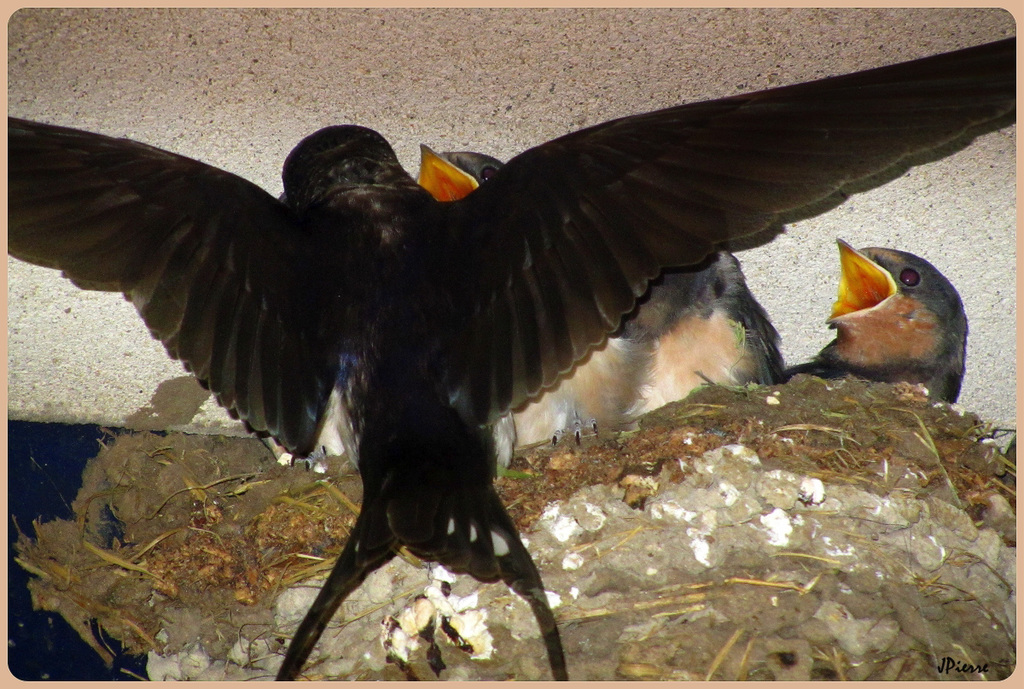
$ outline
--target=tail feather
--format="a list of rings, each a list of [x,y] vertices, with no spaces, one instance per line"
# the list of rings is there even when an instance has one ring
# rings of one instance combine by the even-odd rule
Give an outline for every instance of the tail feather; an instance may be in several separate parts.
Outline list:
[[[738,310],[740,314],[740,320],[745,330],[747,339],[746,347],[755,360],[755,378],[752,382],[762,385],[772,385],[784,381],[784,362],[779,347],[779,335],[764,309],[744,285],[744,308]]]
[[[297,679],[307,659],[340,605],[373,571],[387,563],[395,554],[395,538],[382,539],[379,529],[375,527],[385,520],[374,519],[374,511],[363,509],[345,546],[323,587],[294,634],[276,678],[280,681]]]
[[[505,524],[506,533],[510,536],[507,541],[509,548],[508,554],[496,558],[500,568],[500,576],[507,585],[530,605],[538,624],[546,648],[553,677],[560,681],[567,681],[568,677],[564,655],[556,620],[548,602],[540,575],[531,557],[519,537],[514,526],[492,487],[490,492]]]
[[[548,655],[553,676],[557,680],[568,680],[563,649],[554,615],[550,608],[539,572],[493,486],[489,484],[484,486],[463,486],[436,496],[438,508],[434,515],[431,537],[415,543],[409,542],[401,530],[395,529],[396,536],[417,556],[442,563],[454,572],[469,574],[482,581],[501,580],[530,605],[538,624]],[[402,515],[410,501],[396,498],[389,503],[388,512],[393,527],[409,520]]]
[[[563,650],[554,615],[549,606],[540,575],[492,485],[458,486],[444,491],[421,485],[400,491],[389,491],[389,497],[365,502],[352,534],[329,577],[295,634],[277,676],[279,680],[295,679],[326,626],[344,600],[370,573],[390,560],[399,545],[404,545],[418,557],[441,563],[454,572],[469,574],[482,581],[503,581],[532,607],[545,645],[554,679],[568,680]]]

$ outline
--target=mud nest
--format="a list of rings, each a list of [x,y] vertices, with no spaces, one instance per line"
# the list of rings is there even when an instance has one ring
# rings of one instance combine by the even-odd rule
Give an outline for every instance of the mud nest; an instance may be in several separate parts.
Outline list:
[[[537,563],[556,608],[571,679],[1003,679],[1015,668],[1015,466],[991,439],[995,432],[970,413],[929,401],[913,386],[799,378],[784,386],[739,388],[707,387],[642,419],[639,430],[521,451],[497,486]],[[142,433],[113,436],[85,471],[83,487],[73,505],[77,520],[19,525],[18,563],[36,575],[30,585],[35,606],[58,612],[106,659],[110,654],[94,636],[94,622],[132,653],[148,654],[150,678],[236,679],[273,677],[289,638],[341,548],[358,510],[360,481],[341,474],[345,460],[333,460],[327,475],[278,465],[259,440]],[[502,584],[483,584],[402,555],[369,577],[341,608],[305,669],[308,678],[393,679],[545,679],[551,677],[530,608]]]

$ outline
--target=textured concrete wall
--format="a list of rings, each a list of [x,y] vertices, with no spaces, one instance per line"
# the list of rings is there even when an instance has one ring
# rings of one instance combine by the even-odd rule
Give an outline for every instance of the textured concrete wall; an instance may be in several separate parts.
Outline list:
[[[420,141],[441,150],[474,148],[504,158],[561,134],[618,116],[878,66],[994,40],[1016,33],[1012,16],[1000,10],[622,10],[26,10],[9,20],[9,114],[137,139],[218,165],[279,193],[281,163],[293,144],[322,125],[352,122],[376,128],[390,140],[407,169],[416,170]],[[1015,149],[1013,128],[988,135],[949,159],[925,166],[818,218],[794,224],[783,237],[740,254],[751,287],[778,325],[788,362],[803,361],[831,339],[824,324],[838,280],[836,236],[859,246],[889,246],[920,254],[944,271],[961,292],[970,320],[968,370],[961,403],[993,419],[1015,425],[1016,386],[1015,275]],[[188,380],[157,387],[184,375],[120,295],[80,292],[52,272],[9,260],[9,417],[182,428],[202,404],[196,424],[221,427],[228,418]]]

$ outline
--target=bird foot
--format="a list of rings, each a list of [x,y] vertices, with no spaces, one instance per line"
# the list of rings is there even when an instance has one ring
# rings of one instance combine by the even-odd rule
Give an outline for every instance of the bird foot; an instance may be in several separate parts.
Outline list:
[[[307,471],[313,471],[314,473],[323,474],[327,472],[328,466],[326,461],[327,457],[326,447],[321,446],[307,456],[301,457],[290,455],[291,459],[291,466],[300,465],[304,465]]]
[[[578,446],[581,442],[582,432],[585,425],[592,429],[595,436],[598,434],[598,426],[596,418],[589,419],[585,424],[577,415],[574,423],[569,427],[556,430],[552,437],[552,445],[557,445],[560,440],[571,430]]]
[[[284,446],[280,444],[271,436],[267,436],[260,438],[266,447],[272,452],[278,464],[285,466],[293,466],[295,461],[294,455],[288,451]]]

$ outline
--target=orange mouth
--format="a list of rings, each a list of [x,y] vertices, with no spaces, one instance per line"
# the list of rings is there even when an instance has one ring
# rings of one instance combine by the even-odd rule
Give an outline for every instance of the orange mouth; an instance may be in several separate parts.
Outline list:
[[[418,182],[425,189],[438,201],[456,201],[465,197],[479,186],[475,179],[439,156],[426,146],[421,144],[421,165]]]
[[[837,240],[840,252],[841,272],[837,301],[833,305],[830,320],[855,312],[871,308],[897,293],[897,285],[890,274],[869,258],[842,240]]]

